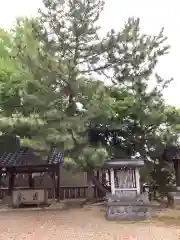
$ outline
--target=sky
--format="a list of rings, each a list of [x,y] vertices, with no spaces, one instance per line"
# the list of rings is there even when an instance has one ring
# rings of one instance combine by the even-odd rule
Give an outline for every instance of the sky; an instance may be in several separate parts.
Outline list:
[[[152,0],[123,0],[125,1],[117,0],[105,0],[105,6],[104,10],[101,15],[100,22],[99,22],[102,29],[102,33],[108,32],[112,28],[120,30],[129,17],[139,17],[140,21],[141,29],[142,33],[157,35],[163,26],[165,30],[165,34],[168,38],[167,43],[171,45],[171,49],[169,54],[162,58],[160,60],[157,67],[157,72],[164,78],[168,79],[172,77],[174,80],[168,88],[164,93],[164,96],[167,103],[180,107],[180,76],[179,71],[180,65],[179,61],[180,51],[180,30],[178,27],[180,20],[180,15],[179,11],[180,7],[180,1],[176,0],[168,0],[164,1]],[[6,28],[10,28],[17,17],[22,16],[34,16],[41,5],[42,4],[41,0],[7,0],[5,1],[1,0],[0,7],[0,27]]]

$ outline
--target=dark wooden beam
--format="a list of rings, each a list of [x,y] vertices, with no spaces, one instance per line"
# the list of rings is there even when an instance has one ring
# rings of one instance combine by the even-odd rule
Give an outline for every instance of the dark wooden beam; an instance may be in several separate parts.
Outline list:
[[[60,164],[57,165],[56,174],[57,178],[56,191],[57,200],[60,201],[61,197],[60,181],[60,173],[61,167],[60,169]]]
[[[54,164],[52,165],[42,165],[34,166],[36,165],[29,166],[25,166],[7,167],[5,172],[8,173],[25,173],[23,174],[28,173],[26,174],[35,173],[47,172],[56,171],[56,165]]]
[[[2,171],[0,171],[0,184],[2,187]]]
[[[32,173],[31,173],[29,174],[28,175],[29,187],[32,188],[36,187],[35,186],[34,180],[32,176]]]
[[[11,173],[9,175],[9,186],[8,187],[9,191],[9,195],[12,195],[12,191],[14,186],[14,182],[15,174]]]
[[[100,170],[98,169],[96,170],[96,176],[99,182],[100,181]],[[97,195],[99,197],[100,196],[100,190],[99,189],[97,189]],[[96,193],[96,188],[94,189],[95,190],[95,193]],[[95,195],[96,195],[96,194]]]
[[[56,177],[55,179],[56,175],[56,172],[54,171],[52,171],[50,175],[51,175],[52,181],[52,200],[55,201],[56,195]]]

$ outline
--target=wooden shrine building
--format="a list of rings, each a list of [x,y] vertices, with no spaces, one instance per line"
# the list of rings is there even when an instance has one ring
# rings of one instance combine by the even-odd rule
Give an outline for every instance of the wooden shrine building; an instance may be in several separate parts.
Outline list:
[[[144,161],[141,159],[112,159],[114,160],[108,161],[104,164],[104,168],[108,169],[110,177],[111,193],[107,195],[108,200],[107,204],[107,208],[106,219],[109,220],[145,220],[150,219],[149,205],[148,194],[141,194],[140,183],[140,179],[139,168],[144,166]]]
[[[14,182],[16,174],[27,174],[28,176],[29,188],[33,189],[35,186],[33,177],[33,173],[44,173],[46,172],[51,176],[53,185],[53,196],[55,199],[55,194],[59,200],[60,196],[59,188],[60,180],[60,171],[59,171],[61,163],[63,163],[64,156],[62,152],[59,152],[55,149],[53,149],[48,157],[44,160],[38,155],[33,151],[33,149],[25,147],[22,147],[17,150],[13,152],[8,152],[0,153],[0,181],[2,184],[2,177],[3,175],[7,175],[9,179],[8,190],[9,196],[12,196],[12,192],[15,188]]]

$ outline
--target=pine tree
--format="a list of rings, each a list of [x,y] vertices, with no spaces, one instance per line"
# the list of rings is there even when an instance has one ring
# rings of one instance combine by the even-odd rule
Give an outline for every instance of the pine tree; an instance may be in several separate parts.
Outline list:
[[[113,30],[102,40],[98,35],[97,21],[103,6],[103,1],[68,0],[64,3],[54,0],[43,0],[44,8],[39,11],[39,18],[20,20],[14,31],[14,44],[18,54],[18,59],[21,63],[21,72],[26,80],[21,91],[22,106],[20,113],[26,120],[30,116],[34,122],[31,126],[28,121],[25,132],[20,128],[19,135],[24,136],[26,144],[34,144],[35,148],[48,149],[53,144],[67,153],[66,160],[67,164],[88,172],[89,182],[94,168],[102,166],[107,157],[107,151],[102,147],[89,145],[87,129],[90,126],[112,126],[118,128],[124,126],[121,132],[124,136],[123,148],[131,153],[136,153],[140,151],[140,155],[144,158],[148,155],[147,148],[152,149],[155,145],[152,141],[162,129],[162,123],[166,123],[167,115],[162,113],[166,108],[162,95],[162,91],[169,83],[156,75],[157,84],[150,92],[147,88],[159,57],[165,55],[169,48],[164,44],[166,39],[161,31],[158,36],[148,36],[140,33],[139,20],[129,19],[123,30],[117,33]],[[98,74],[111,79],[116,88],[105,87],[103,83],[95,79]],[[81,109],[77,108],[77,103],[83,104]],[[119,150],[123,143],[120,142]],[[37,120],[37,127],[34,125]],[[15,130],[19,130],[16,125]]]
[[[110,41],[108,52],[108,60],[113,64],[113,73],[112,80],[116,88],[113,94],[117,100],[122,99],[122,97],[125,93],[126,103],[125,101],[121,107],[122,101],[116,103],[116,108],[119,112],[115,120],[116,124],[120,122],[125,126],[125,130],[123,133],[127,143],[131,145],[131,154],[140,153],[141,157],[146,159],[147,155],[146,146],[147,148],[147,142],[152,142],[152,136],[160,130],[162,125],[166,122],[166,114],[163,114],[166,108],[163,96],[163,91],[173,79],[164,80],[155,72],[155,68],[160,58],[161,57],[168,53],[170,47],[166,43],[167,38],[164,35],[163,28],[157,36],[146,35],[141,33],[140,28],[140,23],[139,19],[129,18],[122,31],[118,32],[112,31],[109,33]],[[152,81],[153,83],[153,87],[150,86]],[[126,112],[120,110],[126,109]],[[124,120],[121,116],[125,116]]]
[[[99,73],[110,65],[102,60],[107,51],[104,47],[103,41],[99,39],[97,32],[98,28],[95,25],[103,6],[103,1],[67,1],[63,4],[58,1],[43,1],[46,10],[41,11],[37,22],[26,22],[25,32],[27,41],[24,46],[21,40],[19,44],[23,52],[20,56],[22,62],[29,68],[28,72],[31,79],[29,83],[31,86],[31,93],[29,86],[26,92],[25,102],[27,110],[28,101],[36,102],[36,106],[38,113],[46,111],[46,118],[48,121],[47,136],[43,136],[47,143],[55,143],[60,147],[64,149],[71,149],[80,145],[86,146],[87,142],[87,135],[86,130],[91,118],[103,114],[108,107],[104,100],[108,99],[102,84],[96,81],[92,84],[96,86],[93,93],[86,91],[87,96],[81,91],[84,89],[91,89],[92,79],[89,75],[93,73]],[[77,102],[81,102],[86,99],[84,108],[84,112],[77,109]],[[36,88],[40,90],[35,94]]]
[[[96,23],[103,5],[102,1],[67,1],[63,5],[58,1],[50,1],[43,1],[45,8],[41,10],[37,21],[27,19],[19,21],[15,31],[15,44],[18,49],[18,58],[21,62],[27,79],[23,94],[23,114],[27,116],[33,114],[43,121],[41,127],[37,130],[29,129],[29,134],[28,138],[24,139],[24,143],[32,145],[37,148],[47,149],[54,145],[66,152],[66,160],[67,164],[88,172],[88,177],[89,187],[91,184],[92,170],[96,167],[102,166],[104,161],[108,159],[106,150],[100,146],[95,148],[89,145],[87,129],[92,120],[96,118],[109,120],[111,112],[110,108],[111,100],[102,83],[93,79],[92,73],[100,73],[111,66],[105,60],[105,55],[107,51],[102,40],[98,38]],[[77,106],[78,101],[84,105],[81,110]],[[93,192],[89,191],[89,197]]]

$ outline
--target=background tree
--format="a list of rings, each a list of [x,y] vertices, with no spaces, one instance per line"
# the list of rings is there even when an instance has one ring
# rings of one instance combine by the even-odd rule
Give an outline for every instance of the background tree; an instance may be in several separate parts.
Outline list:
[[[139,20],[130,18],[122,31],[118,33],[112,30],[108,35],[111,39],[108,53],[109,61],[113,63],[113,74],[103,73],[114,82],[114,87],[109,88],[110,94],[114,100],[113,109],[114,114],[110,124],[99,128],[96,135],[99,135],[99,141],[105,143],[113,156],[139,156],[146,160],[147,169],[152,169],[148,172],[149,179],[154,180],[162,185],[170,182],[169,177],[172,177],[172,171],[165,173],[166,177],[163,182],[158,179],[160,176],[157,171],[164,168],[164,164],[161,160],[163,151],[166,145],[171,142],[177,143],[178,139],[179,123],[179,110],[166,105],[163,96],[163,91],[173,79],[163,80],[155,71],[156,65],[160,57],[168,53],[169,47],[166,43],[166,38],[163,34],[163,30],[156,36],[148,36],[140,33]],[[116,128],[116,132],[111,130]]]

